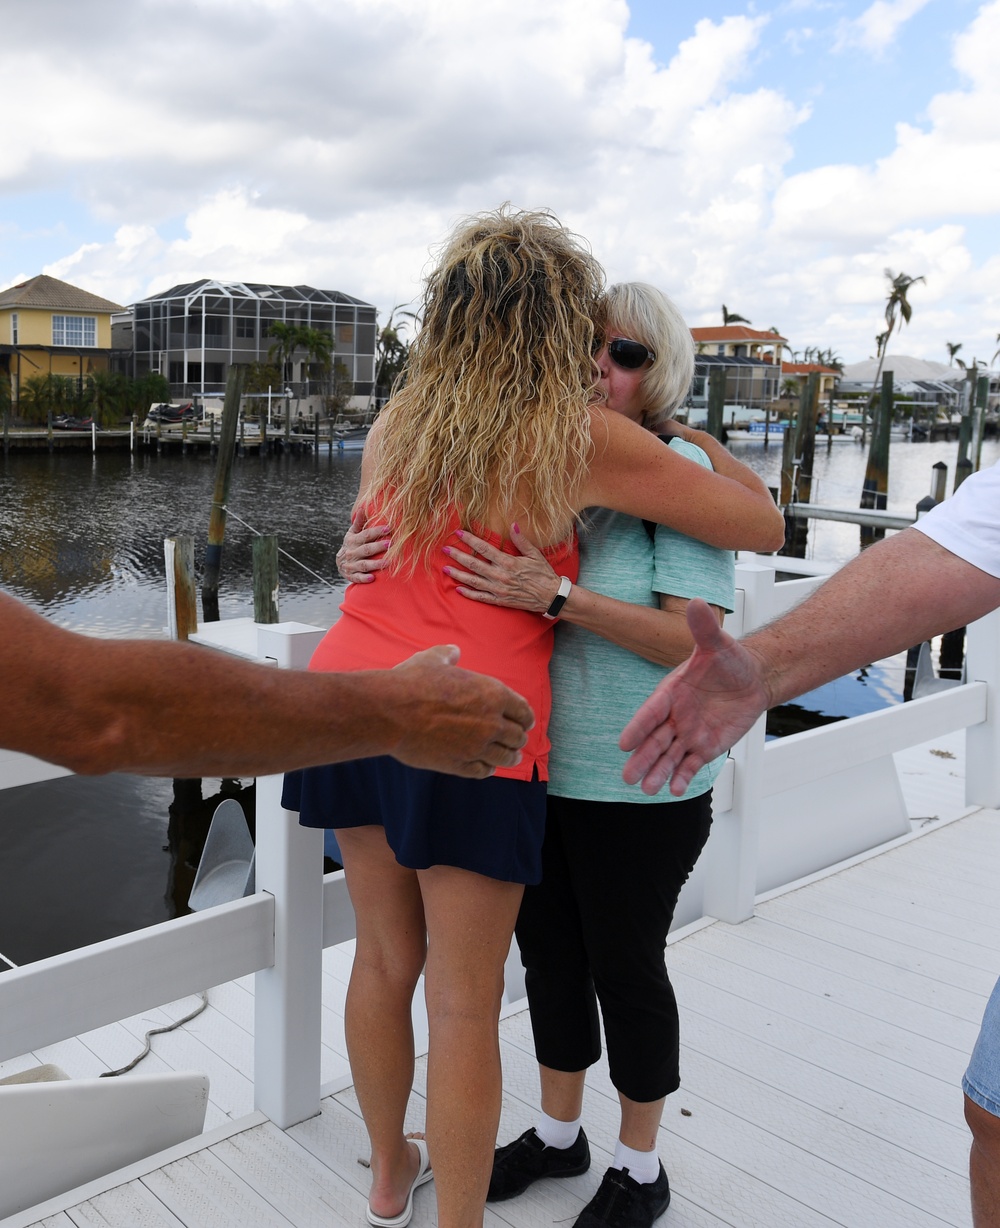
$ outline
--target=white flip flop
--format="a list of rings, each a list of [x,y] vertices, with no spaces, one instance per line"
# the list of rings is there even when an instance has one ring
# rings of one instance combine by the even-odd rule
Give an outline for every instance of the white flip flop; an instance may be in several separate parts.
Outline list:
[[[393,1217],[384,1217],[376,1215],[371,1209],[370,1204],[366,1208],[367,1222],[375,1228],[406,1228],[412,1218],[414,1190],[433,1178],[427,1145],[424,1139],[414,1138],[407,1140],[417,1147],[420,1162],[416,1176],[409,1190],[405,1204],[401,1212]]]

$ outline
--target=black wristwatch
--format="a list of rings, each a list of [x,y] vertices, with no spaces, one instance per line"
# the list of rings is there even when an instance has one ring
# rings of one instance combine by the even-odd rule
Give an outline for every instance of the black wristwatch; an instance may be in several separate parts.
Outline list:
[[[543,617],[552,620],[558,616],[568,597],[572,588],[572,582],[569,577],[562,575],[557,593],[549,607],[544,613]]]

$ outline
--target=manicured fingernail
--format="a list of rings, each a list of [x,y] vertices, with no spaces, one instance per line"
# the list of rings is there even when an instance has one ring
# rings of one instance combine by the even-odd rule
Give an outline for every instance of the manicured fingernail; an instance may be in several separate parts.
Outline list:
[[[520,524],[514,523],[512,527],[514,532],[516,533],[520,533],[521,531],[519,525]]]
[[[442,551],[446,554],[450,556],[453,552],[449,546],[443,546]]]
[[[443,573],[449,576],[453,575],[452,569],[446,565],[443,569]]]
[[[460,539],[464,537],[464,535],[463,531],[459,529],[460,530],[455,530],[455,535],[460,538]]]

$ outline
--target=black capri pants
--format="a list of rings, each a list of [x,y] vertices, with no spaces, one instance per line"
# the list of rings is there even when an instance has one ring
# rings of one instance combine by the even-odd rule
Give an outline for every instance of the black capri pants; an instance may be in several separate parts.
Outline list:
[[[707,840],[711,824],[711,791],[692,799],[657,804],[606,803],[549,796],[540,884],[526,888],[516,927],[526,983],[536,1056],[541,1065],[565,1072],[581,1071],[598,1061],[601,1051],[598,1001],[603,1019],[611,1080],[619,1093],[636,1102],[656,1101],[679,1088],[679,1022],[676,1001],[665,964],[666,939],[680,891]]]

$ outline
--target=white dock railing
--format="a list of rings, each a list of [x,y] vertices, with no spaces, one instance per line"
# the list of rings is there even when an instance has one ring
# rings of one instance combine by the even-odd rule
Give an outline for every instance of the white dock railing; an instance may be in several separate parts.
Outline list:
[[[322,877],[322,832],[300,827],[295,816],[280,807],[280,777],[258,780],[256,895],[15,969],[0,976],[0,1062],[245,975],[255,973],[255,1104],[283,1129],[319,1112],[320,1080],[322,949],[354,937],[354,919],[341,872]],[[990,807],[1000,806],[1000,724],[996,699],[1000,682],[1000,614],[994,613],[968,628],[968,683],[923,699],[765,744],[763,718],[735,748],[716,787],[716,819],[707,850],[684,891],[675,925],[706,915],[734,922],[752,915],[754,895],[909,831],[891,758],[892,752],[965,727],[968,741],[967,802]],[[820,577],[775,583],[775,559],[738,565],[738,609],[726,625],[738,634],[773,618],[823,581]],[[304,665],[320,632],[294,623],[258,629],[248,620],[237,620],[238,651],[292,667]],[[53,774],[51,768],[19,757],[0,758],[0,788]]]

